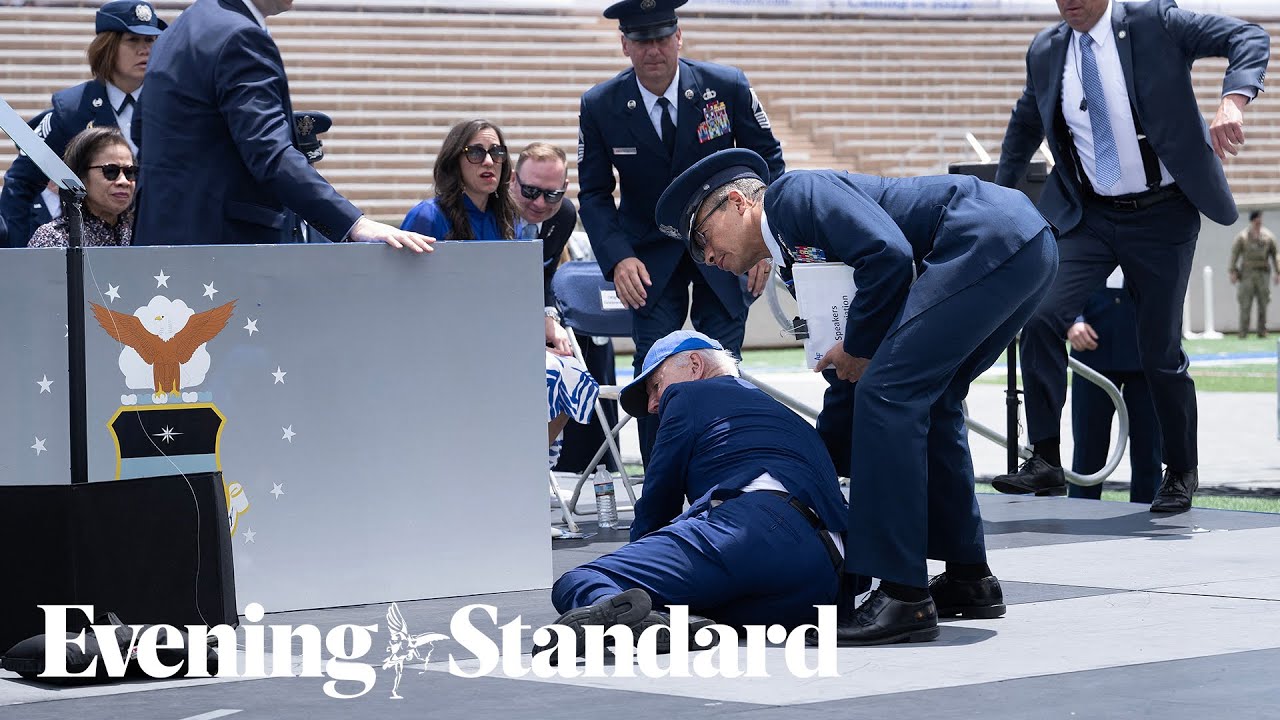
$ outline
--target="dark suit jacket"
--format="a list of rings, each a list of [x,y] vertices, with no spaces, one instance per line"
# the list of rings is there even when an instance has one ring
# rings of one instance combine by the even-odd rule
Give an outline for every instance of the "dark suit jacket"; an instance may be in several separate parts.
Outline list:
[[[1141,372],[1142,368],[1137,343],[1136,309],[1127,289],[1104,287],[1093,294],[1089,299],[1082,314],[1084,321],[1090,324],[1098,336],[1098,349],[1090,351],[1072,351],[1072,355],[1093,369],[1104,372]]]
[[[241,0],[195,0],[154,44],[142,93],[140,134],[145,140],[135,243],[140,245],[265,244],[293,241],[297,214],[325,237],[342,239],[362,213],[328,184],[296,148],[288,84],[279,51],[268,33],[257,25]]]
[[[801,256],[814,254],[800,248],[819,249],[827,262],[843,262],[853,267],[857,290],[850,306],[844,342],[846,353],[870,359],[882,341],[895,329],[922,312],[973,284],[1050,226],[1023,193],[962,175],[910,178],[885,178],[828,170],[797,170],[786,174],[767,189],[764,204],[769,227],[776,240]]]
[[[680,517],[685,500],[691,503],[686,515],[693,515],[707,508],[714,492],[731,494],[767,472],[816,513],[830,532],[843,532],[848,512],[831,459],[813,427],[769,395],[739,378],[723,377],[672,384],[665,390],[660,404],[657,440],[646,468],[644,493],[636,505],[630,538],[634,541]]]
[[[631,256],[644,262],[654,285],[647,290],[651,297],[659,296],[686,250],[684,244],[661,233],[654,218],[657,201],[670,182],[695,162],[715,152],[737,146],[754,150],[767,161],[773,179],[785,172],[781,148],[741,69],[709,63],[680,60],[680,87],[674,160],[669,159],[664,146],[647,113],[632,68],[590,89],[581,99],[578,170],[580,212],[602,272],[612,282],[614,265]],[[717,268],[704,266],[699,269],[730,314],[738,314],[748,305],[739,279]],[[698,126],[704,122],[704,111],[722,102],[731,127],[724,134],[700,143]],[[621,184],[620,202],[614,206],[615,167]]]
[[[557,307],[556,298],[551,286],[563,250],[576,227],[577,213],[575,205],[566,197],[562,202],[559,210],[550,218],[542,223],[539,238],[543,240],[544,254],[543,262],[544,268],[544,307]]]
[[[62,157],[70,139],[88,127],[116,127],[117,120],[108,98],[105,85],[96,81],[90,81],[53,93],[51,109],[43,112],[30,121],[34,130],[58,156]],[[0,214],[9,225],[9,244],[13,247],[25,247],[31,236],[39,225],[32,213],[34,205],[49,181],[28,156],[20,153],[5,174],[3,187],[0,191]]]
[[[1228,57],[1222,92],[1248,87],[1262,89],[1269,53],[1269,37],[1260,27],[1229,17],[1194,13],[1180,9],[1172,0],[1153,0],[1143,3],[1113,2],[1112,24],[1130,101],[1152,146],[1184,193],[1202,214],[1226,226],[1236,221],[1238,213],[1219,160],[1215,156],[1195,96],[1190,70],[1193,60],[1205,57]],[[1047,218],[1064,233],[1078,225],[1082,210],[1082,190],[1071,154],[1071,140],[1060,112],[1062,76],[1073,30],[1063,21],[1038,33],[1027,52],[1027,81],[1022,95],[1016,103],[1004,138],[996,182],[1013,187],[1025,172],[1028,161],[1046,136],[1056,164],[1038,203]]]

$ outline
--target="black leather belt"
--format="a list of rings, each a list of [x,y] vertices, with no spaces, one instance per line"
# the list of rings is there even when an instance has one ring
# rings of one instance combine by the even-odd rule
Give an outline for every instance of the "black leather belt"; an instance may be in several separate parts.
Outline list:
[[[773,490],[761,490],[753,492],[762,492],[781,497],[792,507],[797,510],[818,533],[837,573],[842,572],[843,559],[831,536],[818,516],[801,500],[788,492]]]
[[[1089,193],[1086,197],[1091,202],[1115,210],[1125,212],[1136,212],[1173,198],[1182,196],[1184,194],[1176,184],[1172,184],[1146,192],[1117,196],[1105,196]]]

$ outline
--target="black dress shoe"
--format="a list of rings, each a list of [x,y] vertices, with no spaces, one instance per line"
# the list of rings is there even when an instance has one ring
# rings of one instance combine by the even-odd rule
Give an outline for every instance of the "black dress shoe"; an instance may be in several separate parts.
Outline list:
[[[860,607],[856,609],[851,623],[838,625],[836,634],[837,646],[863,646],[911,642],[932,641],[938,637],[937,613],[932,598],[914,603],[893,599],[877,588]],[[817,645],[818,641],[816,630],[806,632],[806,642],[810,645]]]
[[[1198,488],[1198,474],[1196,470],[1184,472],[1179,472],[1167,469],[1164,475],[1162,484],[1150,508],[1151,512],[1160,513],[1182,512],[1191,509],[1192,496]]]
[[[973,581],[953,579],[944,572],[930,580],[929,590],[935,604],[938,618],[959,617],[982,619],[990,619],[1002,617],[1006,612],[1006,606],[1003,602],[1002,590],[998,580],[992,575]]]
[[[580,658],[583,654],[586,625],[598,625],[608,627],[620,624],[630,626],[634,632],[649,616],[652,606],[652,601],[645,589],[633,588],[609,597],[588,606],[574,609],[562,614],[555,623],[574,629],[576,643],[575,654]],[[534,655],[553,648],[556,636],[552,635],[552,645],[535,645],[533,649]]]
[[[1034,455],[1024,462],[1016,473],[998,476],[993,479],[992,486],[999,492],[1009,494],[1028,494],[1033,493],[1038,496],[1062,495],[1066,493],[1066,483],[1063,469],[1049,464],[1038,455]]]
[[[699,629],[714,624],[713,620],[705,617],[694,615],[688,615],[688,648],[695,651],[708,649],[717,645],[719,641],[719,634],[713,632],[711,642],[707,644],[702,644],[696,641],[696,634]],[[652,611],[637,625],[633,626],[633,631],[637,640],[640,634],[650,627],[656,625],[669,628],[671,623],[670,613],[663,611]],[[656,652],[660,654],[669,654],[671,645],[671,636],[669,631],[658,631],[656,646]]]

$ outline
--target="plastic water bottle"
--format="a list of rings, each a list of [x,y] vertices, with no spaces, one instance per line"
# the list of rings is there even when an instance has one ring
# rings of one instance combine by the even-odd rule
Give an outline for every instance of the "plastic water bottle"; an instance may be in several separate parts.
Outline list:
[[[613,478],[604,464],[599,464],[593,477],[593,481],[596,498],[597,513],[597,524],[600,529],[611,529],[616,527],[618,523],[618,517]]]

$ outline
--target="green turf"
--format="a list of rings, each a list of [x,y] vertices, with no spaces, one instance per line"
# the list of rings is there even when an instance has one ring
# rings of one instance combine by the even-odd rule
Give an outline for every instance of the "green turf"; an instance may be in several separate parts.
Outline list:
[[[1280,513],[1280,498],[1257,496],[1235,496],[1199,495],[1193,498],[1193,506],[1199,508],[1256,512]],[[1103,490],[1102,500],[1113,502],[1128,502],[1128,491]],[[995,490],[988,484],[979,483],[975,486],[979,494],[996,494]]]

